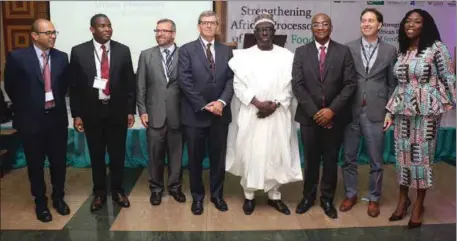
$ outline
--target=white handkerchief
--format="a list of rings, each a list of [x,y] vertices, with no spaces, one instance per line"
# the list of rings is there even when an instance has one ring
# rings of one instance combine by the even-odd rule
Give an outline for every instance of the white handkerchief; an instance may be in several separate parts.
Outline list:
[[[93,88],[104,90],[106,87],[107,80],[106,79],[102,79],[98,77],[95,77],[94,79]]]
[[[46,92],[45,95],[45,102],[51,101],[54,100],[53,94],[51,90],[50,92]]]

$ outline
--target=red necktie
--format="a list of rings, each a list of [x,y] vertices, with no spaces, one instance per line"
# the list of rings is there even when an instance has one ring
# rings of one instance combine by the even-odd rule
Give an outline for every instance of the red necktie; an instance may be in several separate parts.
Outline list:
[[[322,81],[323,81],[324,67],[326,57],[325,48],[327,47],[323,46],[320,46],[319,64],[319,65],[321,80]]]
[[[46,52],[42,52],[43,62],[43,71],[42,73],[44,81],[45,87],[45,94],[49,92],[52,92],[51,83],[51,74],[49,65],[49,61],[48,56]],[[45,101],[45,108],[48,109],[54,107],[54,100],[49,100],[51,101]]]
[[[103,92],[105,95],[110,95],[109,75],[109,68],[108,57],[105,45],[101,45],[102,50],[103,50],[102,54],[101,65],[101,78],[107,80],[105,90],[104,88]]]

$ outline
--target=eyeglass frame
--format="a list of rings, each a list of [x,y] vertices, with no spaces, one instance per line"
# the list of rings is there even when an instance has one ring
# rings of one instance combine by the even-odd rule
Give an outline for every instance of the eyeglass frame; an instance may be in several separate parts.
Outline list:
[[[43,32],[35,31],[35,33],[39,34],[43,34],[49,37],[53,35],[57,36],[59,35],[59,31],[49,31]]]

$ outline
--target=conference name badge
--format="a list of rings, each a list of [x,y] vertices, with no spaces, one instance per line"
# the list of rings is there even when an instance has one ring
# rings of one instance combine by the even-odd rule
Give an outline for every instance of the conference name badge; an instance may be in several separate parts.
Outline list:
[[[54,100],[53,94],[51,90],[50,92],[46,92],[45,95],[45,102],[51,101]]]
[[[105,90],[107,82],[107,79],[104,79],[97,77],[94,78],[93,88],[99,89],[101,90]]]

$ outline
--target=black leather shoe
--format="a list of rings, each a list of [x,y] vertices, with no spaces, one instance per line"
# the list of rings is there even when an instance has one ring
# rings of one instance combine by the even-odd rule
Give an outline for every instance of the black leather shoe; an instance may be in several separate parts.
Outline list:
[[[283,200],[274,200],[268,199],[268,205],[272,206],[273,207],[278,211],[286,215],[290,215],[290,211],[286,205],[281,201]]]
[[[296,211],[297,214],[301,214],[305,213],[314,205],[314,201],[308,200],[310,199],[303,198],[297,206]]]
[[[130,206],[130,203],[126,195],[122,193],[116,192],[118,193],[112,193],[112,200],[120,206],[126,208]]]
[[[60,215],[66,215],[70,214],[70,210],[68,205],[67,205],[63,199],[57,199],[53,200],[53,206]]]
[[[193,201],[191,208],[192,213],[195,215],[200,215],[202,214],[204,209],[203,206],[203,201]]]
[[[255,208],[255,200],[253,199],[254,200],[245,199],[244,205],[243,206],[243,210],[246,215],[251,215]]]
[[[162,193],[160,192],[153,192],[155,191],[151,192],[150,201],[151,204],[155,206],[158,205],[160,205],[162,200]]]
[[[90,207],[90,211],[93,212],[98,210],[102,208],[106,201],[106,197],[105,196],[101,196],[96,195],[93,199]]]
[[[337,217],[337,211],[334,206],[332,202],[328,201],[321,201],[321,206],[324,211],[324,212],[328,217],[332,219],[336,219]]]
[[[170,191],[169,194],[178,202],[182,203],[186,202],[186,197],[182,191],[180,190],[176,190],[178,191]]]
[[[216,208],[220,211],[226,211],[228,210],[228,206],[225,201],[221,198],[211,198],[211,202],[213,202]]]
[[[42,222],[48,222],[52,221],[52,216],[47,206],[39,205],[37,205],[35,209],[36,213],[36,218]]]

